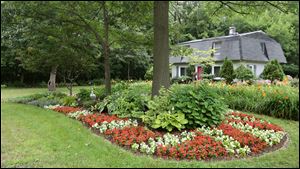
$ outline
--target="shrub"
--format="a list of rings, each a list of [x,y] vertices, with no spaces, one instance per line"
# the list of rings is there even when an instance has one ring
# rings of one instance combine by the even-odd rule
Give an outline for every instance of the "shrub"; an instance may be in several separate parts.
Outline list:
[[[224,119],[224,115],[227,107],[221,99],[221,97],[215,94],[207,88],[203,84],[195,86],[189,85],[179,86],[181,85],[174,86],[171,90],[171,94],[170,99],[171,103],[174,107],[175,112],[179,113],[183,113],[188,121],[187,128],[193,128],[205,125],[206,126],[216,126]]]
[[[113,87],[114,92],[109,96],[105,97],[102,102],[97,103],[93,108],[93,110],[96,110],[101,112],[105,110],[107,110],[109,114],[114,114],[119,116],[120,117],[138,117],[142,115],[147,109],[147,103],[150,98],[151,90],[151,88],[149,84],[145,83],[134,83],[129,85],[128,83],[119,83],[121,84],[116,84],[114,88]]]
[[[283,65],[282,66],[282,67],[284,74],[289,75],[293,77],[299,77],[299,65],[289,64],[285,64]]]
[[[176,77],[171,80],[172,85],[173,83],[186,84],[192,82],[192,78],[189,76],[182,76],[180,77]]]
[[[186,127],[184,125],[188,123],[188,122],[185,118],[185,117],[183,113],[175,113],[173,114],[169,112],[168,113],[164,112],[165,113],[160,113],[155,119],[151,127],[156,128],[160,128],[168,130],[169,132],[176,128],[179,130],[180,130]]]
[[[77,106],[77,104],[76,97],[70,96],[67,96],[63,97],[61,100],[60,98],[60,103],[65,106]]]
[[[145,79],[148,80],[152,80],[153,78],[153,66],[150,66],[146,72],[144,76]]]
[[[240,65],[234,72],[236,78],[244,81],[245,80],[249,80],[253,78],[254,76],[251,70],[247,68],[243,65]]]
[[[264,79],[268,79],[272,81],[272,82],[276,79],[282,81],[285,74],[284,73],[281,66],[278,62],[277,60],[272,60],[270,61],[266,64],[264,69],[261,75],[262,78]]]
[[[290,80],[290,82],[289,82],[292,87],[300,88],[299,87],[299,79],[297,78],[292,78],[294,79]]]
[[[80,89],[80,90],[76,95],[77,98],[81,101],[85,101],[90,100],[90,96],[91,90],[87,89]]]
[[[59,100],[55,99],[49,99],[45,97],[43,97],[36,100],[33,100],[27,103],[29,104],[41,107],[52,105],[56,105],[59,104]]]
[[[298,89],[287,85],[283,86],[279,86],[268,84],[260,85],[262,84],[253,85],[249,86],[239,85],[225,85],[221,83],[214,83],[206,86],[216,94],[225,98],[224,100],[227,105],[232,109],[243,111],[248,111],[260,114],[263,114],[271,116],[280,118],[298,120],[299,112],[299,93]]]
[[[225,78],[226,82],[227,84],[228,82],[228,84],[232,82],[235,77],[234,74],[233,64],[232,61],[227,59],[227,57],[226,57],[220,71],[220,76],[224,78]]]

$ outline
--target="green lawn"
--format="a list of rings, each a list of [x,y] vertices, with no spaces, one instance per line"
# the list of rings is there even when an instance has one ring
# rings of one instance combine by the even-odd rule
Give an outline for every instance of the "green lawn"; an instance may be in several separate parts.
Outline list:
[[[37,93],[43,93],[48,91],[48,89],[46,88],[1,88],[1,100],[4,100],[12,98],[26,96]],[[77,86],[73,87],[73,94],[77,93],[80,90],[78,89],[84,88],[89,89],[92,87],[88,86]],[[57,88],[57,91],[63,92],[67,94],[68,94],[68,91],[66,87],[60,87],[62,88]]]
[[[284,120],[263,116],[257,116],[267,119],[273,123],[281,126],[288,132],[290,140],[287,147],[258,157],[240,160],[211,162],[195,161],[190,162],[184,161],[170,161],[149,157],[145,155],[141,156],[137,156],[118,147],[112,144],[101,137],[95,135],[78,121],[69,118],[59,113],[29,105],[1,102],[1,167],[185,167],[183,168],[192,167],[299,167],[299,122]],[[18,92],[22,92],[21,88]]]

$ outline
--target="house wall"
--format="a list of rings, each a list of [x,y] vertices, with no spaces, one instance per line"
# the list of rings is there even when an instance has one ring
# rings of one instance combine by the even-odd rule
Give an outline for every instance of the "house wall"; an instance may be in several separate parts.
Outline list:
[[[259,77],[259,75],[263,72],[264,68],[264,67],[266,63],[259,62],[243,61],[242,62],[238,61],[239,62],[233,62],[233,66],[235,70],[237,68],[242,64],[244,64],[244,66],[251,65],[255,65],[255,73],[253,72],[255,77]],[[214,74],[214,66],[222,66],[223,64],[223,62],[219,62],[215,63],[212,67],[212,74]]]
[[[183,63],[179,64],[173,64],[171,67],[171,74],[172,78],[176,78],[178,76],[179,77],[181,72],[180,71],[180,67],[188,67],[188,64],[186,63]]]

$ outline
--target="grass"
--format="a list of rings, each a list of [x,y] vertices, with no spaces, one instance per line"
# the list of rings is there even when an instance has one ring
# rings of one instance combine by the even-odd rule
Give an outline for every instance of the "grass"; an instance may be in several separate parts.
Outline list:
[[[46,88],[1,88],[1,100],[6,100],[12,98],[21,97],[31,95],[37,93],[43,93],[48,91],[48,89]],[[75,94],[80,91],[78,90],[84,88],[88,89],[91,87],[89,86],[74,86],[73,89],[73,94]],[[67,94],[69,92],[66,87],[60,87],[62,88],[57,88],[57,91],[63,92]]]
[[[271,117],[256,115],[284,128],[288,132],[290,141],[287,147],[261,156],[245,159],[229,161],[216,161],[212,162],[194,161],[190,162],[184,161],[170,161],[159,159],[155,159],[149,156],[137,156],[130,152],[126,151],[102,138],[93,134],[90,130],[85,127],[79,122],[56,112],[32,106],[5,102],[1,102],[1,167],[140,167],[138,168],[147,167],[219,167],[299,167],[299,122],[287,120],[277,119]]]

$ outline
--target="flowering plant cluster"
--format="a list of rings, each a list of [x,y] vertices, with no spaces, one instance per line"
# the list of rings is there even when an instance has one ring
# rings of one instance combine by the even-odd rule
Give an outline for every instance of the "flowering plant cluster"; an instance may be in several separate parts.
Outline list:
[[[45,105],[44,108],[49,109],[54,109],[58,107],[60,107],[60,105],[58,104],[56,105]]]
[[[99,123],[95,123],[92,127],[98,129],[99,129],[100,133],[104,133],[105,132],[109,129],[111,130],[117,128],[117,129],[121,129],[128,126],[138,126],[138,124],[136,120],[133,120],[133,122],[130,118],[129,120],[118,120],[116,121],[114,120],[110,122],[104,121],[99,125]]]
[[[250,125],[247,124],[245,125],[241,123],[230,122],[229,124],[233,127],[238,129],[246,133],[250,133],[255,136],[259,138],[265,142],[270,146],[273,146],[274,144],[278,144],[281,140],[285,134],[283,131],[277,131],[277,132],[273,130],[260,130],[259,128],[255,128]]]
[[[67,116],[71,117],[72,118],[79,119],[83,117],[84,116],[90,115],[93,114],[93,113],[87,110],[79,110],[81,111],[72,112],[67,114]]]
[[[60,106],[58,107],[53,108],[54,111],[60,112],[66,114],[73,112],[80,111],[83,109],[76,107],[61,106]]]
[[[156,151],[156,155],[160,157],[166,158],[185,159],[183,158],[192,159],[198,159],[196,160],[204,159],[213,158],[211,157],[226,156],[227,154],[226,149],[223,147],[221,142],[213,140],[211,137],[202,135],[202,133],[200,132],[196,132],[196,135],[193,140],[187,140],[175,146],[168,146],[160,145],[158,146]]]
[[[89,114],[85,116],[82,119],[83,122],[88,124],[91,128],[95,123],[101,123],[105,121],[109,123],[112,121],[124,120],[128,120],[128,118],[122,118],[124,119],[119,118],[115,115],[98,114]]]
[[[65,113],[69,117],[79,120],[91,127],[99,131],[114,143],[125,147],[130,148],[134,151],[158,156],[163,158],[178,159],[208,159],[222,156],[223,157],[232,155],[239,156],[244,156],[261,152],[265,147],[274,145],[279,143],[285,134],[280,127],[250,115],[245,114],[238,112],[232,112],[227,114],[227,118],[218,126],[214,128],[203,126],[194,130],[185,130],[180,133],[172,134],[168,132],[164,134],[157,131],[155,132],[150,130],[145,127],[138,125],[137,121],[127,118],[120,118],[115,115],[110,115],[103,113],[96,113],[78,108],[55,105],[45,107],[56,111]]]
[[[241,145],[238,141],[234,139],[230,136],[228,135],[224,135],[223,131],[215,128],[211,128],[203,126],[204,127],[198,128],[197,127],[197,131],[201,131],[204,135],[208,135],[212,137],[216,141],[221,141],[224,146],[226,150],[229,154],[234,154],[242,156],[245,156],[251,152],[250,148],[247,145],[243,147]]]
[[[255,116],[248,115],[241,113],[233,112],[231,113],[230,113],[227,119],[226,118],[227,122],[228,123],[232,122],[237,123],[241,123],[245,125],[247,124],[253,127],[253,128],[257,128],[261,130],[271,130],[278,131],[282,131],[284,130],[280,127],[276,125],[272,124],[269,122],[262,120],[258,118],[253,117]]]
[[[266,142],[264,142],[257,137],[253,136],[252,134],[243,132],[240,130],[235,128],[228,124],[222,123],[222,124],[218,126],[218,129],[222,130],[224,134],[232,137],[236,140],[242,145],[240,146],[246,146],[246,144],[249,148],[250,146],[251,152],[256,153],[260,152],[263,149],[267,146]]]

